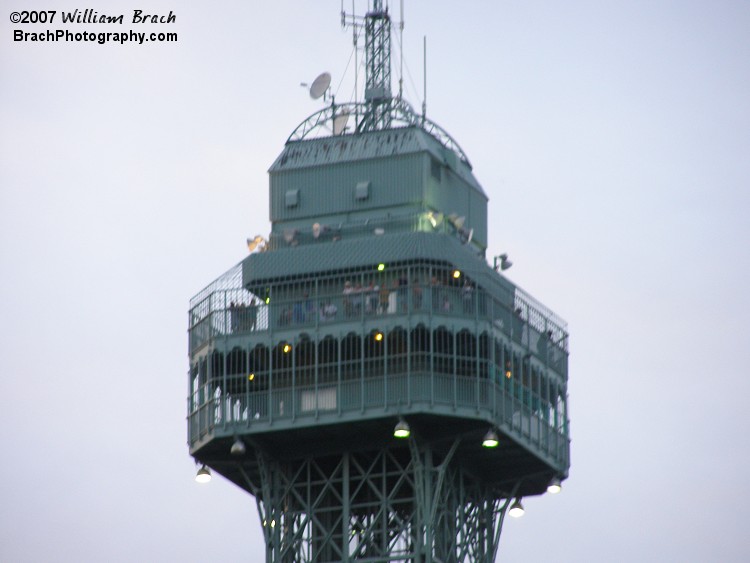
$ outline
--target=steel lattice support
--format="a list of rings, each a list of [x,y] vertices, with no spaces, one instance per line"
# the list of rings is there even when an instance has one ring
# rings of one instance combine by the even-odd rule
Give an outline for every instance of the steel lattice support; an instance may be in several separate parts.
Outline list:
[[[424,563],[492,562],[495,558],[503,517],[513,490],[505,493],[489,489],[467,472],[454,456],[459,440],[446,452],[439,454],[428,445],[421,446],[411,438],[409,447],[396,447],[291,460],[272,459],[256,450],[256,460],[261,482],[257,492],[258,507],[267,549],[266,561],[270,563],[312,563],[360,561],[377,562],[406,561]]]
[[[389,13],[383,7],[381,1],[376,0],[372,11],[368,13],[365,19],[366,80],[365,91],[365,100],[368,105],[367,112],[359,126],[360,131],[387,129],[391,122],[391,70],[390,57],[391,53],[390,44],[391,25]]]

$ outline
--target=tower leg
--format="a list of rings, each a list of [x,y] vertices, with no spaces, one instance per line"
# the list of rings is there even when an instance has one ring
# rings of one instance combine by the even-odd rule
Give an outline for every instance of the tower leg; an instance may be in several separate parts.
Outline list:
[[[513,492],[503,495],[482,485],[462,468],[456,455],[458,440],[446,451],[439,452],[410,438],[409,447],[387,448],[366,452],[346,452],[341,454],[280,461],[258,454],[256,466],[260,479],[257,495],[260,518],[266,543],[266,563],[320,563],[357,561],[380,562],[407,561],[417,563],[490,563],[495,560],[503,518]]]

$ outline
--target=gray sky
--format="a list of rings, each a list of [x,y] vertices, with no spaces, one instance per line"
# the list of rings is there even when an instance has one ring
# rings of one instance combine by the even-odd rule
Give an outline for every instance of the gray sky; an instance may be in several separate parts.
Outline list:
[[[571,332],[570,385],[572,468],[561,495],[527,499],[524,519],[506,522],[498,561],[555,562],[737,562],[750,560],[748,491],[750,366],[747,320],[750,316],[750,2],[721,0],[407,2],[405,35],[407,99],[421,106],[422,36],[428,36],[428,116],[444,127],[466,151],[490,200],[490,256],[507,250],[515,264],[507,276],[566,319]],[[352,88],[351,35],[339,28],[339,2],[150,2],[148,8],[115,0],[98,12],[129,17],[134,9],[178,16],[175,25],[148,25],[138,31],[177,31],[176,44],[14,43],[12,30],[130,31],[134,25],[13,25],[8,14],[30,4],[0,0],[0,357],[0,438],[3,472],[0,484],[0,561],[258,561],[262,550],[254,500],[218,477],[209,486],[197,486],[186,443],[187,308],[190,297],[246,255],[245,237],[269,232],[266,171],[297,124],[319,107],[298,84],[328,69],[339,101],[349,101]],[[87,6],[57,1],[32,7],[65,11]]]

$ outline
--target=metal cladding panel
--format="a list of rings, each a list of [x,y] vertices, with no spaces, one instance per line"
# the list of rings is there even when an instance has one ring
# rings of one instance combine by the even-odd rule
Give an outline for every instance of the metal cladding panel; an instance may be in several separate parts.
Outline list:
[[[474,240],[486,248],[488,240],[487,229],[487,198],[475,192],[469,192],[469,202],[468,227],[474,229]]]
[[[487,242],[487,204],[488,200],[485,194],[472,189],[470,185],[462,177],[446,166],[440,166],[439,178],[430,170],[428,178],[425,200],[428,206],[448,214],[454,213],[459,216],[464,216],[466,220],[465,225],[467,229],[474,229],[474,239],[486,248]],[[427,165],[432,167],[434,162]]]
[[[371,209],[400,206],[421,201],[423,190],[423,157],[417,153],[398,156],[372,159],[355,162],[343,162],[307,168],[299,168],[271,174],[271,222],[280,222],[363,211]],[[357,198],[357,186],[368,182],[367,197]],[[298,192],[298,205],[289,205],[289,193]]]

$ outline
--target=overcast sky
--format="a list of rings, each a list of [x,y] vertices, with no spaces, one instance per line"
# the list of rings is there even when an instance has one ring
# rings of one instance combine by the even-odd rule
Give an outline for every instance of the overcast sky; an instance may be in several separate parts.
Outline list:
[[[527,499],[525,517],[505,523],[498,560],[532,563],[749,561],[750,389],[750,185],[750,2],[745,0],[517,1],[405,1],[405,96],[419,109],[422,95],[422,37],[428,36],[427,113],[465,149],[490,200],[490,256],[507,251],[515,264],[507,276],[569,322],[572,468],[561,495]],[[259,561],[263,552],[255,500],[221,478],[197,486],[186,443],[187,311],[190,297],[247,255],[245,237],[269,232],[267,170],[296,125],[319,107],[298,84],[330,70],[338,101],[351,100],[351,33],[340,30],[339,1],[211,2],[109,2],[97,12],[125,16],[125,24],[59,24],[11,24],[10,12],[28,9],[70,11],[104,3],[0,1],[0,355],[4,365],[0,379],[0,560],[16,562]],[[47,30],[177,32],[177,43],[127,44],[14,42],[12,30]],[[175,24],[130,25],[133,10],[176,16]]]

